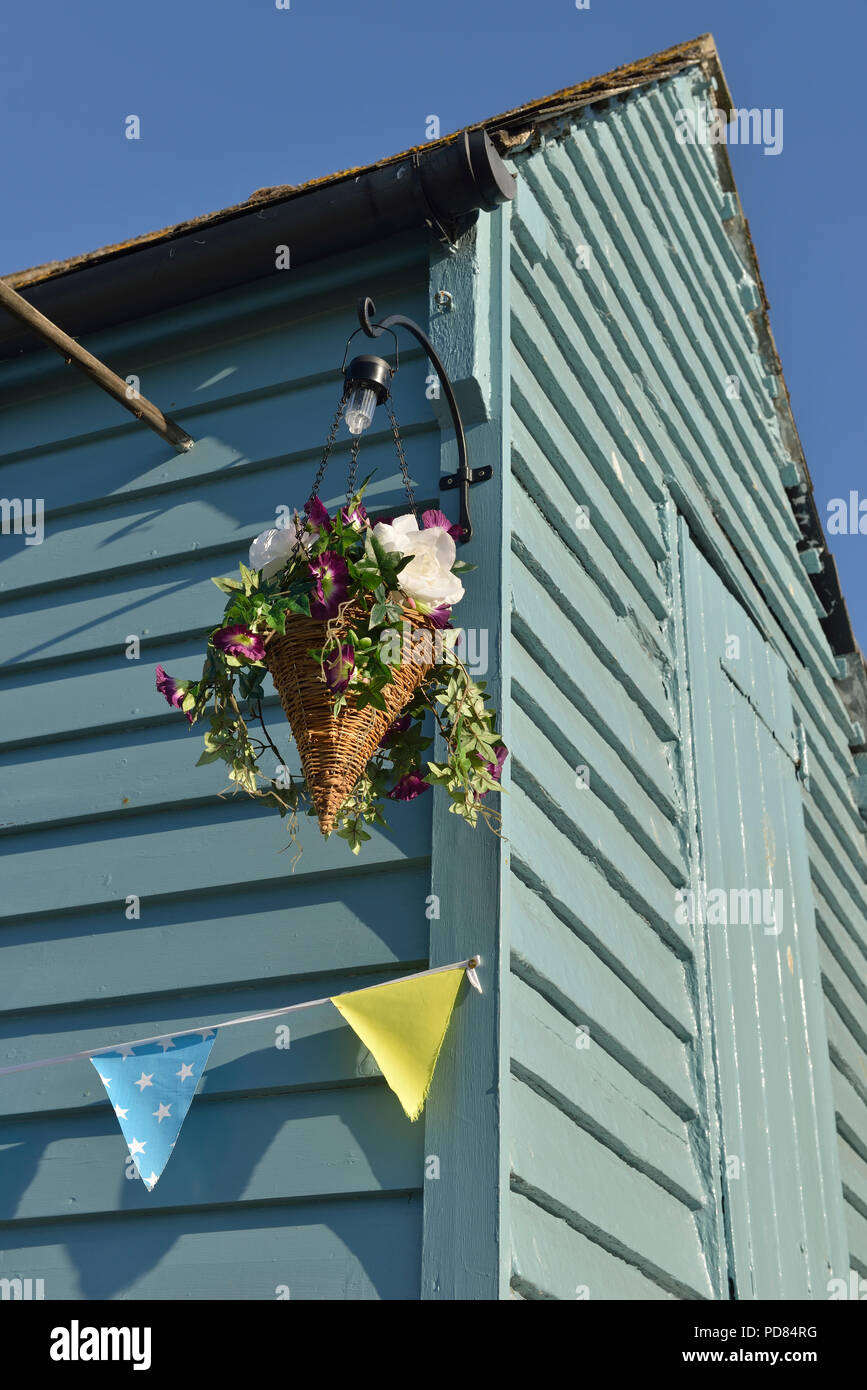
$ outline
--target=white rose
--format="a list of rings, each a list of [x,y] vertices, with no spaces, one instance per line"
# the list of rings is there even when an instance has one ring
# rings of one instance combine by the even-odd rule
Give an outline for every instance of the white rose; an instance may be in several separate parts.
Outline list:
[[[249,564],[251,569],[261,571],[263,579],[267,579],[279,573],[288,561],[295,542],[294,527],[264,530],[250,545]]]
[[[311,528],[296,510],[291,521],[285,527],[263,531],[251,544],[249,555],[250,569],[261,570],[263,579],[268,579],[281,571],[288,561],[300,532],[299,554],[310,551],[320,538],[319,528]]]
[[[458,577],[450,572],[456,558],[456,543],[443,527],[435,526],[420,530],[414,516],[408,515],[394,519],[393,524],[378,523],[373,529],[373,534],[386,552],[413,556],[412,561],[399,573],[398,582],[401,590],[416,602],[433,609],[441,604],[454,605],[464,596],[464,589]]]

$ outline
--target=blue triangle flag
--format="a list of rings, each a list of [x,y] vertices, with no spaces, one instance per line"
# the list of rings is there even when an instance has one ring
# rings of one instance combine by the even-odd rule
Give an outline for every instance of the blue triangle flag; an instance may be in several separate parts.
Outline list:
[[[215,1029],[205,1030],[164,1039],[158,1042],[123,1046],[114,1051],[95,1053],[90,1059],[104,1085],[133,1160],[148,1191],[152,1191],[170,1157],[216,1038]]]

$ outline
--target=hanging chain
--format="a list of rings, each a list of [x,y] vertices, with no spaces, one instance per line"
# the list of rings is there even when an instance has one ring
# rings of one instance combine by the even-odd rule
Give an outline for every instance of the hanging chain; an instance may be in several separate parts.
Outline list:
[[[339,403],[324,449],[323,455],[316,474],[310,495],[311,499],[316,497],[327,467],[331,452],[335,442],[346,403],[346,394],[345,391]]]
[[[346,393],[344,389],[328,436],[324,447],[324,451],[311,490],[310,499],[316,498],[323,479],[336,438],[346,403]],[[301,545],[302,531],[300,517],[296,523],[296,537],[290,559],[294,560]]]
[[[358,455],[361,443],[361,436],[359,435],[354,437],[351,448],[350,460],[348,474],[348,483],[346,497],[347,508],[348,507],[354,494],[355,489]]]
[[[418,521],[416,506],[397,422],[395,416],[390,397],[388,397],[385,404],[392,428],[398,458],[405,488],[413,516]]]
[[[385,403],[392,430],[404,485],[412,514],[418,521],[416,505],[399,430],[390,396]],[[340,401],[325,445],[323,454],[311,490],[310,499],[317,497],[337,435],[346,404],[345,392]],[[348,505],[355,491],[358,456],[361,443],[361,436],[355,436],[351,446],[346,499]],[[296,537],[292,553],[293,560],[300,549],[302,533],[300,518],[296,527]]]

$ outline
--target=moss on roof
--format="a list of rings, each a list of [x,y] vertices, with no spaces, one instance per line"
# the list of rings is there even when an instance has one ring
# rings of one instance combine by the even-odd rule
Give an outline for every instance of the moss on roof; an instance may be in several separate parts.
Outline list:
[[[604,75],[590,79],[442,137],[369,164],[313,179],[301,185],[280,185],[261,188],[239,203],[61,261],[54,261],[3,276],[9,285],[19,290],[77,270],[229,220],[256,208],[287,202],[317,188],[339,182],[400,161],[417,152],[449,145],[467,130],[486,129],[494,140],[499,133],[506,148],[512,131],[532,128],[539,123],[671,75],[686,67],[700,62],[713,72],[719,90],[728,96],[713,37],[707,34],[638,61],[621,66]]]

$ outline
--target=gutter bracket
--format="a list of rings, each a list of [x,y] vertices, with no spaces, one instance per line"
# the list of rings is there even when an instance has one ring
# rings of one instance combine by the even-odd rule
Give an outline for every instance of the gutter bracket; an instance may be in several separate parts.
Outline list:
[[[458,238],[458,229],[455,222],[450,222],[447,227],[436,215],[426,194],[422,174],[422,165],[421,158],[418,152],[414,152],[412,156],[412,165],[415,177],[416,188],[425,213],[425,220],[430,230],[447,252],[453,252]]]

